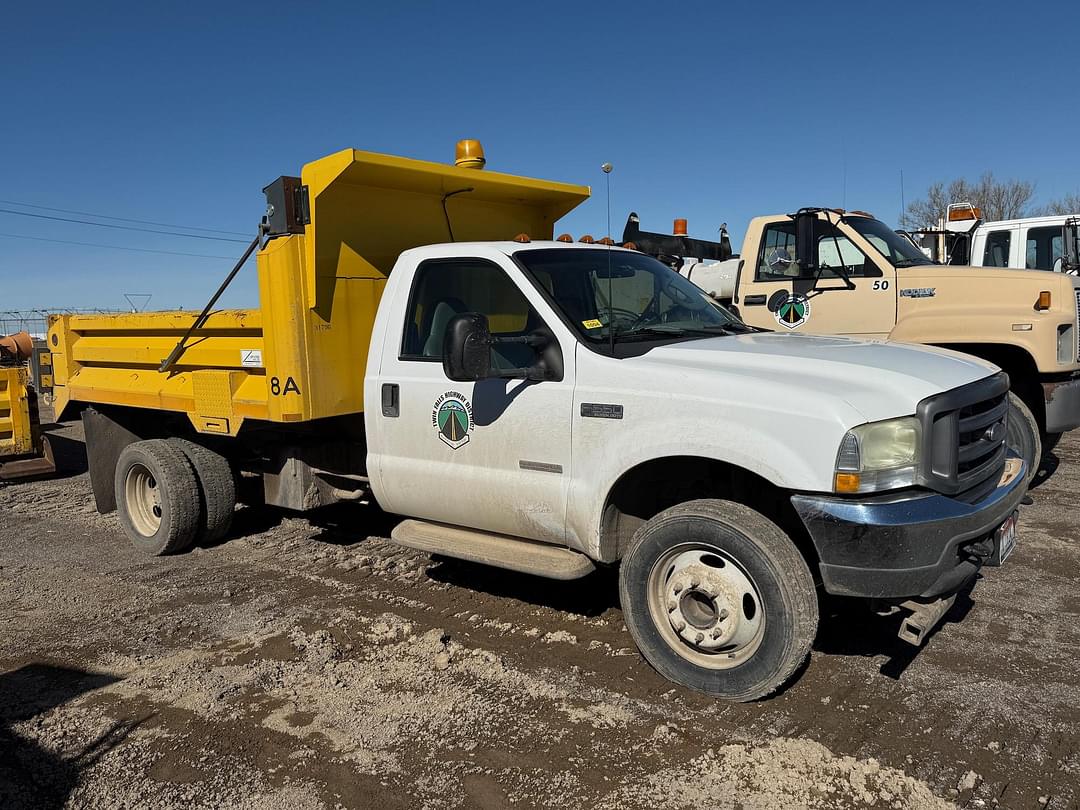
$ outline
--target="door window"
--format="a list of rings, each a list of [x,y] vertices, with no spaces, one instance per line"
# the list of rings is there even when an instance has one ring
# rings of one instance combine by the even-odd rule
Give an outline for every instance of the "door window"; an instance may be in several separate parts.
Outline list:
[[[478,259],[427,261],[420,265],[415,275],[405,327],[400,360],[441,361],[446,328],[453,317],[463,313],[478,313],[486,316],[492,336],[519,336],[527,334],[543,325],[537,314],[516,284],[508,277],[504,270],[493,263]],[[534,349],[526,345],[509,344],[493,347],[492,358],[497,367],[511,369],[530,365],[535,359]]]
[[[1054,263],[1063,255],[1062,229],[1059,225],[1045,227],[1031,228],[1027,231],[1026,248],[1026,269],[1054,270]]]
[[[786,281],[797,278],[811,279],[820,275],[818,270],[803,270],[796,261],[795,222],[791,220],[771,224],[766,227],[758,257],[756,281]],[[880,276],[881,272],[858,247],[830,223],[818,220],[814,229],[818,265],[821,278],[840,278],[836,270],[842,269],[849,277]]]
[[[1007,230],[991,231],[987,236],[983,259],[983,266],[994,267],[1007,267],[1009,263],[1009,255],[1011,239],[1011,233]]]

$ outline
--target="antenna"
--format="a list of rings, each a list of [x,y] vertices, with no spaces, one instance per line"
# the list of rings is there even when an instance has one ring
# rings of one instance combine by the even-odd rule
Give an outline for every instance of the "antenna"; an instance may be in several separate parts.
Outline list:
[[[897,223],[901,223],[906,213],[906,208],[904,188],[904,173],[902,167],[900,170],[900,185],[901,207],[900,216]]]
[[[152,298],[152,294],[130,293],[122,293],[129,304],[131,313],[135,313],[143,311]],[[138,299],[138,303],[132,299]]]
[[[611,200],[610,189],[610,174],[613,168],[611,162],[606,162],[601,165],[601,169],[605,175],[606,195],[606,216],[607,224],[606,228],[608,285],[608,307],[609,311],[608,320],[610,354],[614,358],[614,323],[613,288],[611,266],[611,234],[610,205]]]

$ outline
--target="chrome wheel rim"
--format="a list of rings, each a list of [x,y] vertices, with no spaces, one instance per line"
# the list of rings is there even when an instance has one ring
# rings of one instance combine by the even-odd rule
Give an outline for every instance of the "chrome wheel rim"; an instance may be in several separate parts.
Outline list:
[[[739,665],[752,656],[760,645],[766,622],[766,611],[758,588],[745,569],[733,555],[711,544],[696,543],[679,545],[663,553],[650,570],[648,581],[648,606],[654,625],[666,642],[678,655],[696,665],[711,669],[727,669]]]
[[[146,537],[153,537],[160,528],[162,512],[160,490],[153,474],[147,467],[141,464],[135,464],[128,471],[125,482],[125,491],[128,513],[134,527],[139,534]]]

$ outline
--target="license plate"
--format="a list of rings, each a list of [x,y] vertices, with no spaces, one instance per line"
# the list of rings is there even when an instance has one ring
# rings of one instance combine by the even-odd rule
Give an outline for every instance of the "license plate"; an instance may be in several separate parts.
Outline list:
[[[1015,548],[1017,537],[1017,513],[1013,512],[995,532],[995,548],[993,556],[989,563],[993,566],[999,566],[1003,564]]]

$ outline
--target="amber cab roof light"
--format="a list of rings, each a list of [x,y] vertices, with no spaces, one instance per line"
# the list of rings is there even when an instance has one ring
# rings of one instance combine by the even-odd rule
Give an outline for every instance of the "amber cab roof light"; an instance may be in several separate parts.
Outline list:
[[[673,225],[673,235],[680,236],[687,236],[687,219],[683,218],[675,218]]]
[[[976,220],[982,218],[982,213],[980,208],[970,203],[955,203],[948,206],[947,218],[949,222]]]
[[[484,168],[486,161],[483,148],[479,140],[473,139],[464,139],[457,142],[455,152],[455,165],[461,168],[475,169],[479,170]]]

